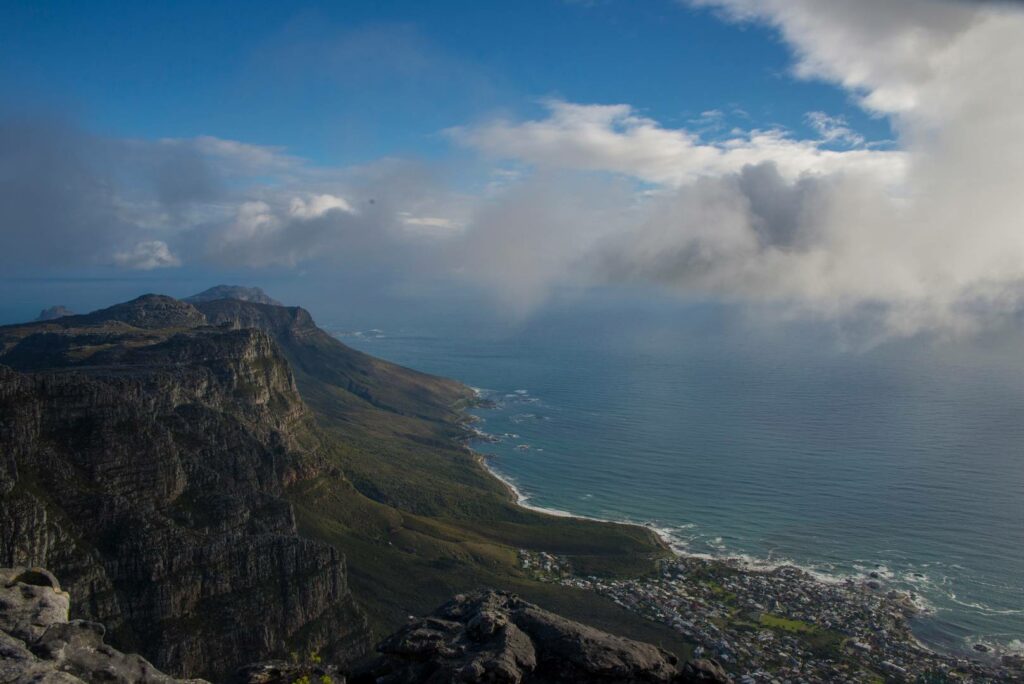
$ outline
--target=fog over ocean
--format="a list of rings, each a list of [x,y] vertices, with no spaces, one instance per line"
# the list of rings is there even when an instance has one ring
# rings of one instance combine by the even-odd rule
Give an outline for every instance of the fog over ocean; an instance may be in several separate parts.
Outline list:
[[[668,534],[679,547],[693,553],[747,557],[760,562],[789,561],[833,577],[879,573],[887,587],[916,592],[932,612],[916,622],[915,631],[926,643],[958,651],[980,641],[1018,648],[1024,636],[1024,344],[1012,333],[967,341],[894,340],[871,348],[846,348],[833,331],[787,323],[785,331],[744,324],[714,308],[619,304],[594,309],[584,306],[563,308],[513,328],[496,328],[448,318],[439,323],[354,328],[342,317],[322,321],[347,343],[384,358],[467,382],[496,402],[496,409],[478,411],[481,429],[500,440],[476,445],[497,472],[516,484],[532,505],[583,515],[653,524]]]

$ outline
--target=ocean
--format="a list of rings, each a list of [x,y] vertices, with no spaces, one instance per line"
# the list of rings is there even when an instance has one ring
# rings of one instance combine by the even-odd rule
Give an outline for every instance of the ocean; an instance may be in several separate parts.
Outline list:
[[[962,652],[981,642],[1003,650],[1020,650],[1024,636],[1024,342],[1009,334],[965,341],[906,340],[851,347],[834,328],[809,324],[758,325],[700,306],[572,305],[515,325],[475,325],[466,318],[356,330],[342,315],[324,323],[346,343],[385,359],[466,382],[494,401],[495,409],[479,410],[480,428],[498,440],[476,444],[492,468],[522,491],[527,504],[556,511],[656,526],[683,552],[745,559],[762,564],[789,562],[829,577],[880,575],[889,587],[914,592],[929,611],[913,624],[919,639],[943,651]]]

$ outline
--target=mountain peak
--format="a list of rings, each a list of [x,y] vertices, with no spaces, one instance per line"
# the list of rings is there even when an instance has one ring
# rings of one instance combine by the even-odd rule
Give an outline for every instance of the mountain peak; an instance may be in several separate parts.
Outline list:
[[[62,305],[56,305],[43,309],[35,320],[39,322],[52,320],[66,316],[72,316],[76,314],[73,311]]]
[[[255,287],[232,285],[218,285],[184,299],[184,301],[191,303],[198,303],[226,299],[232,299],[255,303],[282,306],[282,303],[270,297],[260,287]]]
[[[146,294],[128,302],[108,307],[74,319],[83,322],[119,321],[136,327],[151,329],[178,327],[191,328],[207,324],[206,317],[191,304],[165,295]]]

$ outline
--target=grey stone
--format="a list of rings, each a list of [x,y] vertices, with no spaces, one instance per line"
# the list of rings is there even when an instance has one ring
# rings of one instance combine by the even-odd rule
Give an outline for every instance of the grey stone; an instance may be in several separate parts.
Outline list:
[[[201,680],[178,680],[163,674],[141,656],[123,653],[103,643],[105,630],[101,624],[80,620],[68,621],[69,597],[51,573],[40,568],[0,568],[0,681],[4,684],[69,684],[77,682],[111,682],[117,684],[201,684]]]
[[[730,682],[722,667],[713,661],[696,661],[681,669],[675,656],[652,645],[612,635],[562,617],[504,592],[486,591],[456,597],[430,617],[415,620],[378,645],[380,656],[353,675],[353,681],[393,684],[468,682],[499,682],[505,684],[565,684],[613,682],[624,684],[681,684],[687,682]]]

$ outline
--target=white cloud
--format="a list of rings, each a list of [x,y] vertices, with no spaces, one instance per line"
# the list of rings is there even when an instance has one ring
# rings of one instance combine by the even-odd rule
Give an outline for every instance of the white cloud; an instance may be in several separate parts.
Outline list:
[[[252,267],[283,266],[293,267],[311,260],[338,261],[357,254],[369,259],[380,259],[378,248],[390,240],[389,224],[392,220],[391,212],[355,212],[347,200],[339,196],[324,194],[293,195],[287,192],[264,192],[265,199],[241,201],[232,220],[210,227],[205,244],[205,257],[215,262]]]
[[[152,270],[158,268],[174,267],[182,265],[180,259],[172,253],[167,244],[160,240],[141,241],[127,250],[117,252],[113,255],[113,259],[119,266],[135,270]]]
[[[513,159],[546,168],[619,173],[659,185],[678,186],[706,175],[717,175],[738,171],[745,165],[773,161],[787,178],[842,171],[869,173],[891,183],[900,182],[905,169],[905,155],[895,151],[823,149],[818,140],[796,140],[780,130],[752,130],[721,141],[704,141],[693,131],[661,127],[656,121],[639,115],[628,105],[587,105],[556,101],[547,101],[548,115],[543,119],[520,122],[498,120],[475,126],[449,129],[449,135],[459,143],[498,159]]]
[[[885,312],[885,325],[902,333],[929,326],[959,326],[1019,307],[1024,273],[1024,196],[1019,190],[1024,179],[1024,82],[1019,73],[1024,60],[1024,13],[1018,5],[924,0],[846,2],[840,0],[697,0],[691,4],[715,6],[739,21],[764,21],[776,27],[794,50],[797,76],[832,81],[853,93],[867,110],[890,117],[899,135],[899,146],[906,158],[906,175],[896,194],[870,177],[831,178],[813,196],[805,221],[814,226],[815,246],[805,251],[736,256],[719,274],[719,291],[751,294],[751,282],[762,296],[787,298],[837,316],[869,305]],[[821,120],[823,137],[847,134],[835,121]],[[678,242],[688,243],[684,231],[676,235]]]
[[[817,131],[825,143],[839,143],[854,147],[859,147],[865,143],[866,138],[849,127],[844,116],[832,116],[820,111],[807,112],[805,117],[809,125]]]
[[[413,230],[418,231],[424,234],[444,236],[449,235],[463,228],[462,224],[453,218],[432,216],[415,216],[408,212],[400,212],[399,215],[403,224]]]
[[[552,283],[582,278],[595,282],[661,283],[687,294],[791,306],[796,310],[836,318],[869,317],[876,330],[901,335],[932,328],[964,330],[996,320],[1024,306],[1024,119],[1024,79],[1019,78],[1024,55],[1024,10],[1013,5],[925,0],[847,2],[843,0],[696,0],[693,4],[717,7],[732,21],[763,21],[777,28],[794,52],[797,77],[825,79],[849,91],[869,113],[890,118],[898,137],[895,150],[875,150],[842,119],[815,111],[808,120],[820,138],[799,141],[779,130],[737,132],[731,139],[706,141],[691,130],[667,128],[624,105],[583,105],[551,101],[545,117],[528,121],[499,120],[449,131],[455,140],[489,156],[531,164],[539,174],[559,170],[618,174],[654,185],[658,190],[635,193],[619,211],[599,216],[601,237],[592,240],[594,216],[582,211],[549,224],[547,230],[575,236],[570,250],[561,238],[539,238],[534,251],[549,263],[544,270],[523,271]],[[482,213],[477,221],[502,223],[502,218]],[[517,201],[529,206],[536,198],[522,195]],[[604,181],[590,177],[594,189]],[[565,193],[581,192],[568,184]]]
[[[327,194],[318,194],[307,197],[295,197],[290,201],[290,215],[306,219],[319,217],[332,210],[337,210],[347,213],[354,213],[353,209],[347,200],[338,196]]]
[[[385,160],[359,168],[320,168],[275,148],[207,137],[153,142],[109,141],[30,126],[0,128],[0,150],[20,173],[0,179],[0,195],[8,220],[0,239],[3,264],[110,260],[126,268],[152,268],[202,260],[254,267],[332,260],[359,268],[386,269],[410,279],[454,274],[490,288],[519,312],[540,304],[556,287],[616,283],[657,284],[689,295],[784,307],[840,320],[868,316],[879,332],[907,335],[923,329],[966,329],[1017,313],[1024,304],[1024,92],[1024,10],[1011,5],[930,0],[691,0],[688,4],[713,7],[730,21],[760,22],[776,29],[793,51],[795,77],[825,80],[843,89],[870,114],[887,118],[896,134],[892,149],[876,149],[842,118],[813,110],[806,119],[817,135],[802,140],[783,130],[753,128],[720,135],[738,114],[734,109],[708,110],[686,127],[668,127],[626,104],[583,104],[549,100],[543,114],[531,120],[500,119],[448,129],[449,139],[480,154],[445,180],[450,167]]]
[[[687,4],[720,8],[729,16],[740,21],[765,21],[776,27],[795,52],[795,75],[832,81],[858,96],[865,107],[880,114],[895,114],[941,125],[982,104],[975,98],[983,92],[998,103],[1006,100],[1002,88],[1019,95],[1021,87],[1016,72],[1006,67],[1020,63],[1020,7],[1012,3],[952,0],[862,0],[856,3],[839,0],[684,0]]]
[[[217,159],[231,166],[236,170],[252,173],[280,172],[303,165],[303,159],[287,154],[281,147],[256,145],[212,136],[199,136],[191,139],[163,139],[162,144],[174,146],[190,146],[203,154]]]

